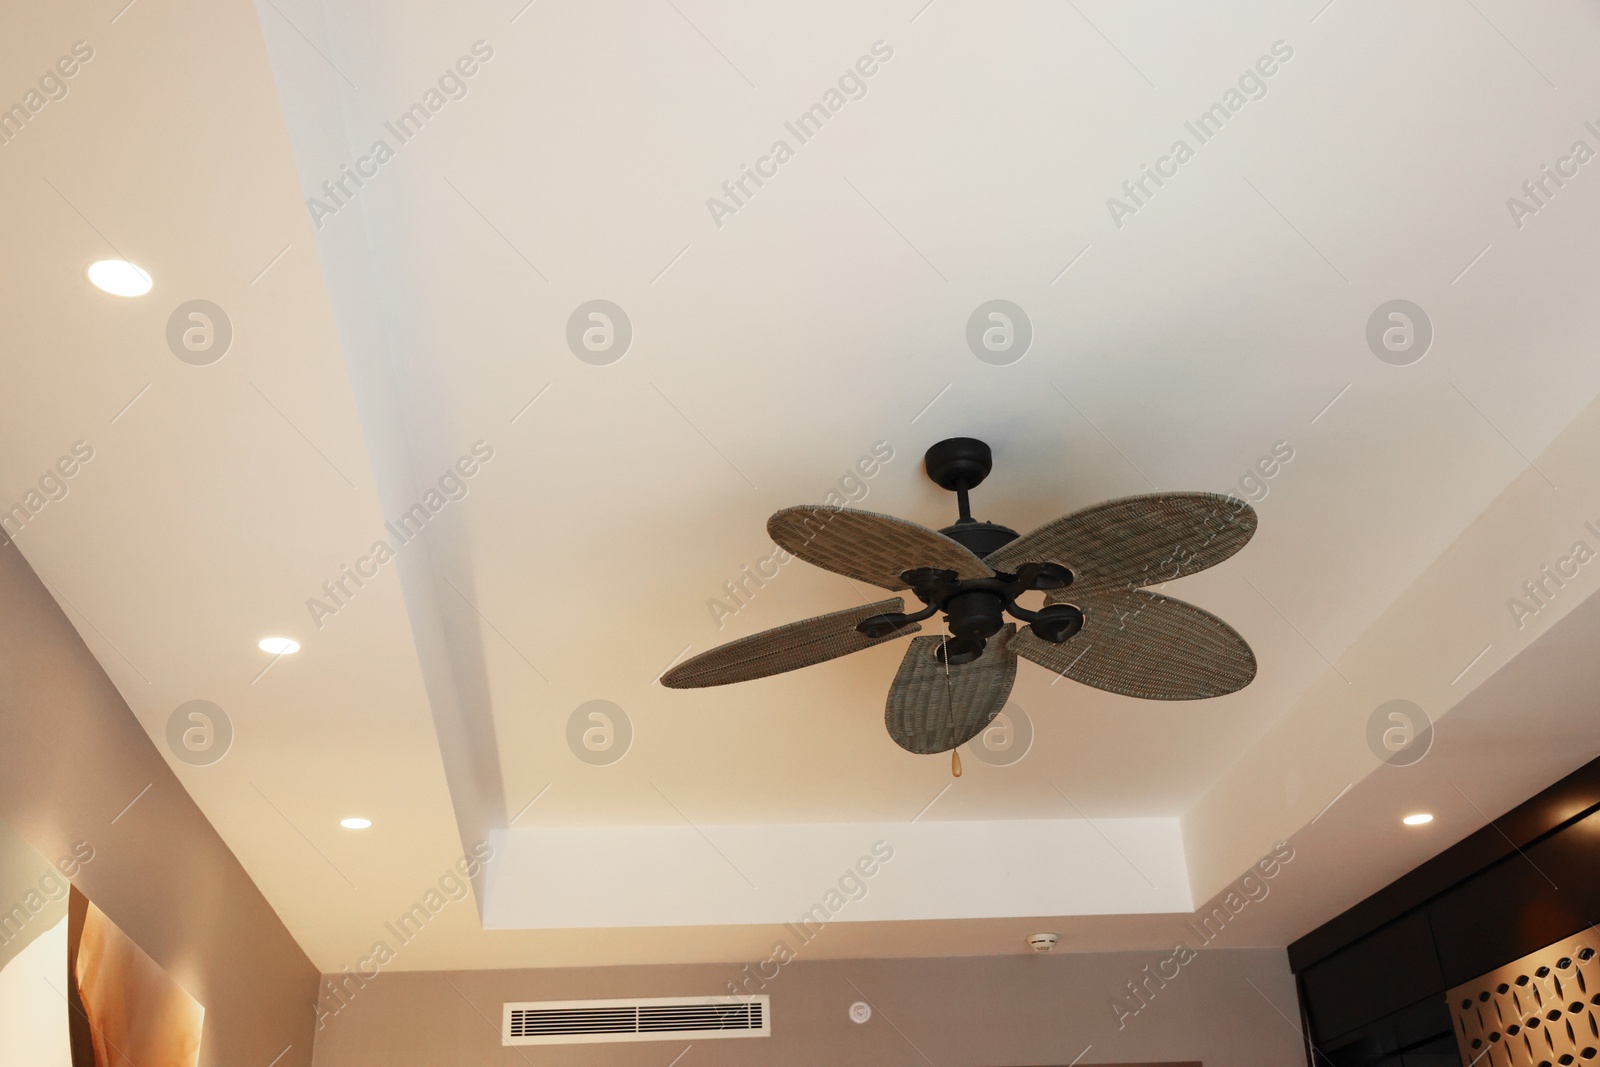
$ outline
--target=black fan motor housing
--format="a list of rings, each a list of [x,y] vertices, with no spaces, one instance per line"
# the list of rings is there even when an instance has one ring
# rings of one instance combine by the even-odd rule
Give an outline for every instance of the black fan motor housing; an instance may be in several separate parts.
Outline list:
[[[981,559],[1014,540],[1019,536],[1017,532],[1005,526],[993,523],[967,520],[942,529],[939,532],[961,544]]]

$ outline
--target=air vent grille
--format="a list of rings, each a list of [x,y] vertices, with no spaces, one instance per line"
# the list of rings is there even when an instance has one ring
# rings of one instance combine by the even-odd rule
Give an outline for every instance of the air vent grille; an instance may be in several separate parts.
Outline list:
[[[508,1003],[504,1004],[503,1045],[587,1043],[770,1036],[770,998],[764,995],[746,998],[717,997]]]

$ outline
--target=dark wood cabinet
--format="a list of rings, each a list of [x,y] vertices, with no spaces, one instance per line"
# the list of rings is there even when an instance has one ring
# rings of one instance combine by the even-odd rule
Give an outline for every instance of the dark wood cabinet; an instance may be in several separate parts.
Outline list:
[[[1459,1063],[1445,991],[1600,922],[1600,763],[1597,759],[1289,946],[1289,958],[1298,982],[1307,1029],[1318,1063],[1342,1067],[1442,1067]]]

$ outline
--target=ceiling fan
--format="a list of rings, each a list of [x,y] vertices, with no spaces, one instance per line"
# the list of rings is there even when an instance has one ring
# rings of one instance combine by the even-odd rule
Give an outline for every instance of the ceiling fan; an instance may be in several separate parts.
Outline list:
[[[821,505],[784,508],[770,517],[766,528],[778,547],[817,566],[889,590],[911,590],[924,607],[909,614],[898,597],[795,622],[724,644],[675,666],[660,679],[669,688],[701,688],[750,680],[810,666],[921,631],[919,623],[943,611],[947,634],[913,637],[889,691],[884,722],[891,737],[912,754],[951,752],[980,733],[1002,709],[1012,687],[1019,656],[1088,686],[1132,697],[1161,700],[1205,699],[1236,691],[1254,679],[1257,663],[1250,647],[1226,622],[1197,606],[1143,589],[1213,566],[1247,544],[1258,524],[1254,508],[1237,498],[1211,493],[1155,493],[1112,500],[1063,516],[1023,536],[1004,526],[972,519],[968,495],[992,470],[991,449],[981,440],[953,437],[929,447],[923,465],[933,482],[958,495],[959,519],[938,531],[899,518],[848,508]],[[1016,598],[1035,589],[1046,596],[1038,611],[1019,606]]]

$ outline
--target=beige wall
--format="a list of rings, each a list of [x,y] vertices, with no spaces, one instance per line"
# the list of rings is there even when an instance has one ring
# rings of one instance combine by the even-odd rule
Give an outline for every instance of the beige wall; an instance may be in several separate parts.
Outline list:
[[[731,965],[494,971],[387,973],[355,991],[339,1014],[327,1019],[316,1040],[316,1067],[349,1067],[380,1063],[388,1067],[584,1067],[603,1064],[618,1067],[928,1067],[1016,1067],[1069,1064],[1092,1045],[1079,1064],[1196,1062],[1227,1067],[1293,1067],[1306,1062],[1297,1032],[1298,1009],[1285,953],[1275,948],[1203,951],[1119,1031],[1108,1003],[1116,991],[1167,954],[1069,954],[1059,949],[1052,955],[946,959],[791,962],[770,984],[773,1035],[765,1039],[739,1039],[678,1042],[504,1048],[498,1030],[504,1001],[721,994],[740,969]],[[873,1003],[877,1013],[865,1026],[849,1022],[846,1009],[858,998]]]
[[[265,1067],[290,1046],[275,1067],[307,1067],[311,1062],[316,971],[170,769],[74,629],[13,544],[0,544],[0,816],[49,861],[72,855],[74,842],[88,842],[95,854],[72,881],[206,1008],[200,1063],[206,1067]],[[148,785],[149,789],[125,814],[117,815]]]

